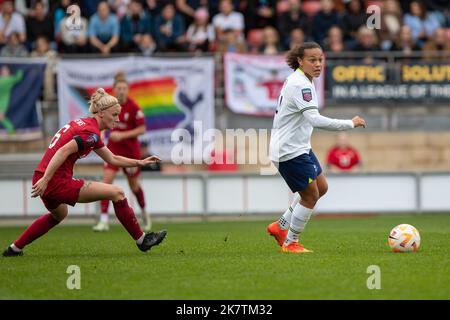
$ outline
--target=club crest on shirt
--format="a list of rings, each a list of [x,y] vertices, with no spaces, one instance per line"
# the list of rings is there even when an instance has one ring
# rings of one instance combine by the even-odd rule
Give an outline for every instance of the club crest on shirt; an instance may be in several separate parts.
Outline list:
[[[303,100],[307,101],[305,102],[310,102],[312,99],[312,92],[310,88],[304,88],[306,89],[302,89],[302,94]]]
[[[87,136],[86,142],[86,146],[89,148],[93,148],[99,139],[99,137],[95,134],[93,134],[88,137]]]

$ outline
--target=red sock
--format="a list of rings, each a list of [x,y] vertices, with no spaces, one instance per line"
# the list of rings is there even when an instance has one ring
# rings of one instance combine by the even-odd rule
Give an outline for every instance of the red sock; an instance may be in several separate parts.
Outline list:
[[[19,238],[19,239],[14,242],[15,246],[21,249],[46,233],[55,226],[60,223],[49,213],[44,215],[33,222],[23,233]]]
[[[140,188],[137,190],[139,191],[133,192],[136,197],[136,198],[141,209],[144,209],[146,205],[145,200],[144,194],[142,188]]]
[[[126,197],[125,199],[113,202],[114,210],[115,208],[115,213],[118,219],[128,232],[132,236],[134,240],[138,240],[142,236],[143,232],[140,227],[137,220],[132,208],[128,204]]]
[[[109,202],[111,201],[107,200],[101,200],[101,205],[100,203],[101,209],[101,213],[103,214],[107,214],[108,212]]]

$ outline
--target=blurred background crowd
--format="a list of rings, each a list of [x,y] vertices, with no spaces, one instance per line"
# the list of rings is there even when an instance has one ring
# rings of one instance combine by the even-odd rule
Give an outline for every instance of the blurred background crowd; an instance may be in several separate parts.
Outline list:
[[[127,53],[132,52],[149,56],[156,52],[229,52],[270,54],[279,54],[302,42],[312,40],[321,44],[327,52],[358,51],[362,52],[379,51],[402,51],[406,53],[416,51],[450,52],[450,5],[448,0],[412,1],[387,0],[383,1],[357,0],[246,0],[242,1],[224,0],[184,0],[168,1],[146,0],[81,0],[77,1],[69,0],[0,0],[0,55],[5,57],[44,56],[48,57],[62,53],[100,53],[106,55],[117,52]],[[66,11],[71,4],[79,4],[82,14],[81,27],[73,30],[65,27],[68,18]],[[369,5],[378,5],[381,10],[381,28],[377,30],[367,28],[366,23],[368,16],[366,10]]]

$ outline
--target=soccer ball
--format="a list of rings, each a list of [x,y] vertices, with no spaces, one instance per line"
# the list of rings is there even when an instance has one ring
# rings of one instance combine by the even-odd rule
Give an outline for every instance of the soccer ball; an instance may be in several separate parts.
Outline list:
[[[400,224],[392,229],[389,235],[388,240],[388,245],[392,248],[394,252],[415,252],[419,249],[420,245],[420,235],[418,231],[414,226],[407,224]]]

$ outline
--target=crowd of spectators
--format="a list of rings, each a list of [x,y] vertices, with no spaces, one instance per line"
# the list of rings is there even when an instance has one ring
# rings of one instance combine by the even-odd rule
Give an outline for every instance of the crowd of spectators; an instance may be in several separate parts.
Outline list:
[[[99,53],[105,55],[115,52],[134,52],[149,56],[156,52],[243,52],[267,54],[279,54],[302,42],[312,40],[322,45],[326,51],[333,52],[353,51],[360,52],[383,51],[402,51],[407,54],[416,51],[449,53],[450,49],[450,4],[448,0],[419,1],[415,0],[386,0],[382,1],[364,0],[245,0],[241,1],[227,0],[179,0],[169,1],[147,0],[75,0],[0,0],[0,56],[45,56],[60,53]],[[368,16],[365,9],[373,3],[381,8],[380,29],[369,29],[366,24]],[[66,23],[68,18],[66,11],[71,4],[79,4],[82,13],[81,24],[78,28],[68,28]]]

